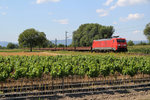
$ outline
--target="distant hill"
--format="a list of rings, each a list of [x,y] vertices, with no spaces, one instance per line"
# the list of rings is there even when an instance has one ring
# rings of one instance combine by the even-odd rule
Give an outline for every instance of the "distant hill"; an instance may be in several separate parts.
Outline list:
[[[133,41],[134,44],[139,44],[141,41]],[[141,40],[143,41],[141,42],[148,43],[148,40]],[[128,39],[127,42],[129,41]]]
[[[4,41],[0,41],[0,45],[4,47],[6,47],[8,43],[9,43],[11,42]],[[64,44],[65,46],[65,40],[57,40],[57,44]],[[68,39],[67,41],[67,45],[70,45],[72,43],[72,39]],[[55,40],[50,40],[54,43],[55,43]],[[13,43],[16,44],[18,43]]]
[[[0,41],[0,45],[4,47],[6,47],[9,42],[4,41]]]
[[[57,40],[57,44],[64,44],[65,46],[65,43],[66,45],[65,40]],[[70,45],[72,43],[72,39],[67,39],[67,45]],[[53,44],[54,43],[55,45],[55,40],[51,40]]]
[[[0,46],[7,47],[8,43],[10,43],[10,42],[4,41],[0,41]],[[18,43],[13,43],[15,44],[16,44]],[[14,42],[11,42],[12,43]]]

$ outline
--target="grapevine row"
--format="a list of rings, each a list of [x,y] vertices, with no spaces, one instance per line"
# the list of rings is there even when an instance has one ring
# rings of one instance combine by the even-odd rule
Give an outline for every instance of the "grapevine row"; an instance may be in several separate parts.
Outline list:
[[[105,77],[111,75],[117,76],[115,75],[119,74],[125,75],[129,75],[132,77],[138,73],[143,74],[149,74],[150,76],[150,57],[124,57],[104,56],[9,56],[3,57],[5,56],[0,56],[0,81],[4,81],[7,79],[17,79],[26,77],[27,78],[34,78],[41,77],[45,74],[49,75],[54,78],[58,77],[60,78],[77,75],[82,77],[86,76],[91,77],[96,77],[103,76]]]

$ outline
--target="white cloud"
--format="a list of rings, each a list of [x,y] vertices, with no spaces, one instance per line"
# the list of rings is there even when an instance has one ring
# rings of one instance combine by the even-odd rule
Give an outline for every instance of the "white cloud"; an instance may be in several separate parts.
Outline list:
[[[39,4],[49,2],[59,2],[61,0],[36,0],[36,3]]]
[[[141,14],[137,13],[135,14],[129,14],[127,18],[127,20],[129,20],[140,19],[144,17],[144,14]]]
[[[120,6],[121,7],[131,5],[144,4],[150,2],[150,0],[118,0],[115,5],[111,6],[110,8],[111,10],[115,9],[115,8]]]
[[[107,0],[104,4],[105,6],[109,6],[113,1],[114,0]]]
[[[3,16],[7,14],[6,12],[2,12],[1,15],[3,15]]]
[[[118,0],[117,5],[119,6],[123,6],[132,5],[141,4],[149,2],[149,0]]]
[[[118,22],[113,22],[114,25],[118,24],[116,23]]]
[[[136,34],[141,33],[141,31],[137,30],[136,30],[131,33]]]
[[[7,15],[7,12],[4,12],[7,8],[8,10],[8,6],[0,6],[0,10],[2,10],[0,13],[0,15],[4,15],[3,16]]]
[[[107,10],[101,9],[97,9],[96,11],[99,15],[101,17],[107,16],[109,13]]]
[[[117,6],[115,5],[113,6],[111,6],[110,9],[111,10],[115,9]]]
[[[62,19],[58,20],[53,20],[53,21],[58,23],[61,24],[69,24],[69,23],[68,19]]]
[[[129,14],[128,17],[124,18],[120,18],[120,21],[125,21],[132,20],[136,20],[140,19],[144,17],[144,14],[134,13],[136,14]]]

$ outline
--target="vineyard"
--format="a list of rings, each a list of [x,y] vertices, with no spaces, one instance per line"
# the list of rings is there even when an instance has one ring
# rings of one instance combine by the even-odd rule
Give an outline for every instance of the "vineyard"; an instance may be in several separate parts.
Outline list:
[[[109,85],[111,87],[107,89],[111,89],[112,88],[116,89],[117,88],[111,86],[114,86],[125,85],[124,88],[137,87],[130,84],[132,83],[136,84],[146,82],[150,82],[150,58],[148,57],[126,57],[104,56],[0,56],[0,90],[2,93],[1,95],[0,93],[0,97],[11,97],[16,96],[14,97],[23,96],[34,95],[38,94],[39,95],[49,93],[47,94],[66,93],[73,93],[76,91],[85,92],[88,88],[88,91],[101,91],[102,88]],[[148,86],[150,85],[144,85],[144,87]],[[29,90],[32,93],[28,93]],[[119,88],[118,86],[117,89]]]
[[[128,48],[128,52],[131,53],[137,53],[150,54],[150,46],[149,45],[141,46],[143,45],[139,46],[138,45],[136,46],[129,46]]]
[[[148,57],[123,57],[103,56],[45,56],[47,57],[39,56],[8,56],[6,57],[0,56],[0,81],[4,81],[11,78],[14,79],[25,78],[23,77],[30,78],[35,78],[39,77],[39,78],[46,74],[47,75],[49,75],[54,78],[59,78],[66,77],[71,75],[72,76],[76,75],[84,77],[84,76],[93,77],[97,77],[101,76],[106,77],[106,76],[119,74],[124,75],[128,75],[132,77],[137,74],[150,74],[150,58]]]

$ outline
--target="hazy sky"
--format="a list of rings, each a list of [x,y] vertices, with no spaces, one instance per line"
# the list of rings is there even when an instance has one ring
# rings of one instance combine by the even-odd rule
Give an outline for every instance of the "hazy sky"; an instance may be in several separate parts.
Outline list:
[[[56,38],[60,40],[65,38],[65,31],[66,31],[70,32],[68,34],[71,39],[72,33],[72,32],[78,28],[81,24],[90,23],[98,23],[102,25],[114,26],[115,30],[115,34],[113,35],[118,35],[122,37],[124,37],[128,40],[146,40],[146,38],[143,34],[143,28],[144,30],[146,24],[150,22],[150,0],[0,0],[0,41],[17,42],[19,34],[25,30],[26,29],[30,28],[34,28],[39,31],[44,31],[47,36],[48,39],[53,40]]]

